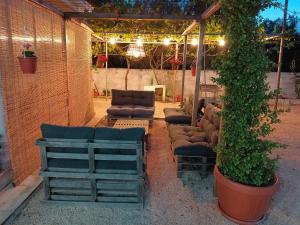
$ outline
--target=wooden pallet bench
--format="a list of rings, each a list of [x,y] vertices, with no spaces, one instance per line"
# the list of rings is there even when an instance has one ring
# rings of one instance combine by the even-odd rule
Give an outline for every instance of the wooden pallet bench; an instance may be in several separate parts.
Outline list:
[[[41,174],[44,179],[44,185],[45,199],[51,202],[74,202],[107,203],[108,206],[118,205],[122,206],[135,205],[139,207],[143,206],[143,200],[145,173],[145,154],[143,148],[143,143],[140,141],[104,140],[68,139],[43,138],[36,141],[40,147],[41,159],[42,159]]]

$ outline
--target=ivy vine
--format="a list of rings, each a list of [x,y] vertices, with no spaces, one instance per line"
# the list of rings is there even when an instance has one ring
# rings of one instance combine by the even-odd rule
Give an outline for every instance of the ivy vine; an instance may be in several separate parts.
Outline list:
[[[271,184],[273,180],[277,162],[277,158],[271,158],[269,153],[280,144],[265,139],[272,131],[272,124],[279,122],[278,113],[273,111],[269,108],[268,101],[274,94],[270,91],[266,81],[266,74],[269,64],[268,60],[264,53],[259,35],[259,26],[257,18],[260,11],[274,4],[274,0],[221,0],[222,8],[221,7],[222,26],[226,39],[227,50],[222,57],[218,66],[219,77],[215,81],[219,84],[225,87],[226,94],[223,99],[223,108],[222,112],[223,124],[222,136],[217,148],[218,154],[218,166],[223,175],[236,182],[249,185],[258,186],[265,186]]]

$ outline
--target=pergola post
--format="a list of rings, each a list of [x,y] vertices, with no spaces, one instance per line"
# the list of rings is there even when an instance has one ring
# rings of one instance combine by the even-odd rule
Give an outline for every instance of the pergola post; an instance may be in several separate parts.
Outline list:
[[[186,66],[186,62],[187,46],[187,35],[184,35],[184,41],[183,56],[182,74],[182,81],[181,96],[181,102],[180,106],[183,107],[184,91],[185,80]]]
[[[199,39],[197,53],[196,75],[195,89],[194,93],[192,118],[191,125],[195,127],[197,119],[198,103],[200,87],[200,76],[202,67],[203,57],[204,38],[206,26],[206,21],[204,20],[200,20],[200,26]]]
[[[105,89],[106,101],[108,98],[108,92],[107,87],[108,89],[107,85],[108,86],[107,69],[108,69],[108,61],[107,59],[105,66],[106,70],[105,81],[106,91]],[[106,58],[108,58],[108,43],[106,40],[105,45],[105,50]]]
[[[285,0],[284,11],[283,21],[282,28],[280,43],[280,48],[278,60],[277,80],[277,91],[280,87],[281,73],[282,63],[283,49],[284,45],[284,41],[286,25],[287,12],[288,4],[288,0]],[[275,100],[274,110],[276,111],[277,109],[278,103],[278,99],[279,97],[277,93]]]

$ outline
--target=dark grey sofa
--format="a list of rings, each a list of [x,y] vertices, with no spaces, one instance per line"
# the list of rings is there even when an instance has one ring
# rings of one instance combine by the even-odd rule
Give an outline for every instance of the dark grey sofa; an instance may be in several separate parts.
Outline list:
[[[153,119],[155,108],[155,94],[153,91],[149,91],[121,90],[112,89],[112,94],[111,107],[107,109],[108,119],[127,118]]]
[[[192,115],[193,105],[193,98],[190,96],[187,100],[186,98],[184,104],[183,108],[164,108],[165,120],[167,123],[174,124],[191,124]],[[203,115],[202,110],[204,108],[205,104],[205,100],[204,99],[200,99],[202,100],[199,100],[197,112],[199,118]]]
[[[45,198],[50,201],[87,202],[94,202],[98,204],[113,205],[143,205],[143,194],[145,174],[145,165],[144,138],[145,132],[144,128],[135,128],[121,129],[101,127],[102,128],[76,127],[68,127],[43,124],[41,127],[43,137],[37,140],[37,144],[40,146],[42,166],[41,167],[41,174],[44,179],[44,184]]]
[[[205,109],[204,115],[201,119],[197,127],[187,126],[183,126],[171,124],[168,128],[169,128],[169,134],[171,142],[171,147],[173,155],[177,165],[177,174],[179,178],[184,170],[198,170],[204,174],[206,174],[209,169],[213,168],[215,161],[216,157],[216,153],[214,149],[218,142],[218,136],[219,132],[220,120],[218,113],[221,110],[209,103]]]

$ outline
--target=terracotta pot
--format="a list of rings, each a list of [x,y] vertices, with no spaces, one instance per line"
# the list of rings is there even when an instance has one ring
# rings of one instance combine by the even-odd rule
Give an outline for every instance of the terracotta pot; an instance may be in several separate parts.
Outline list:
[[[191,68],[192,76],[195,76],[196,74],[196,66],[192,66]]]
[[[24,73],[33,74],[36,72],[37,62],[37,57],[25,57],[27,58],[22,57],[18,57],[18,58],[22,72]]]
[[[264,216],[268,209],[273,195],[278,191],[279,187],[279,179],[275,176],[273,185],[262,187],[249,186],[234,182],[228,179],[221,174],[216,165],[214,169],[214,173],[216,184],[216,192],[218,199],[218,203],[219,209],[225,217],[234,222],[241,225],[242,224],[248,225],[249,224],[257,224]]]

